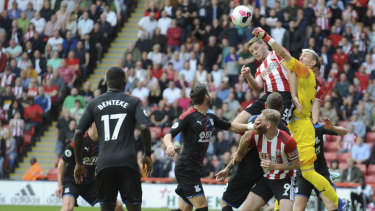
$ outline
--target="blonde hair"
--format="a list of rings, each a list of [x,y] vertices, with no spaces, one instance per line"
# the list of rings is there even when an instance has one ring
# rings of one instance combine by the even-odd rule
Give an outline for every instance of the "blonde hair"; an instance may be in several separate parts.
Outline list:
[[[262,115],[264,115],[266,120],[267,121],[271,122],[275,125],[273,126],[278,126],[280,122],[280,118],[281,116],[279,111],[272,109],[266,109],[262,110]]]
[[[248,43],[248,47],[250,50],[251,45],[255,44],[253,43],[258,43],[262,44],[265,42],[263,40],[257,37],[253,37],[250,41],[248,41],[247,45]]]

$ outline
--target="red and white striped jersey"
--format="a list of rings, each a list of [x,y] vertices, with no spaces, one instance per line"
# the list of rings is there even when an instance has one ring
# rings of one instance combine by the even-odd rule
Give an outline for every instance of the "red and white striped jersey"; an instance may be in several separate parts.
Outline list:
[[[16,99],[20,99],[22,96],[23,91],[23,87],[21,86],[16,86],[12,88],[12,93],[15,95]]]
[[[13,119],[12,122],[13,120],[13,125],[11,129],[12,129],[12,135],[15,136],[23,136],[23,132],[22,123],[24,120],[20,119]]]
[[[316,18],[316,25],[321,27],[322,30],[329,30],[330,28],[330,19],[325,17],[321,17],[323,16],[331,14],[331,10],[329,8],[325,7],[324,8],[316,7],[315,9],[315,13],[319,13],[321,15]]]
[[[264,82],[265,91],[266,93],[279,91],[282,92],[290,92],[290,89],[288,80],[287,73],[281,65],[280,63],[282,62],[282,58],[277,55],[274,51],[272,51],[257,69],[255,76],[255,77],[260,76]]]
[[[14,74],[12,74],[12,73],[8,75],[4,73],[1,73],[0,76],[0,86],[2,87],[6,87],[11,85],[14,79]]]
[[[251,138],[249,148],[257,147],[259,154],[261,160],[270,160],[274,163],[279,164],[283,164],[287,163],[292,160],[297,159],[299,156],[296,142],[290,135],[283,131],[278,129],[278,133],[272,140],[268,140],[263,134],[259,134],[253,133]],[[263,176],[268,179],[275,180],[287,178],[294,176],[294,170],[274,170],[270,171],[263,168],[264,174]]]
[[[317,79],[316,81],[316,91],[315,100],[320,101],[322,103],[323,103],[325,94],[324,89],[320,82]]]

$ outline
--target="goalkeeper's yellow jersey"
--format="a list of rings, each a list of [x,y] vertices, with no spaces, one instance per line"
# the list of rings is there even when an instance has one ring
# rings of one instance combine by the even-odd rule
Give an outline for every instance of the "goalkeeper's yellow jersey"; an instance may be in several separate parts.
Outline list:
[[[302,119],[311,118],[312,105],[315,99],[316,89],[316,81],[315,76],[313,70],[308,68],[303,64],[294,58],[293,57],[287,62],[285,62],[285,64],[290,70],[296,74],[298,83],[297,88],[297,92],[299,101],[302,107],[300,114],[296,108],[293,112],[293,116],[298,117],[296,118]]]

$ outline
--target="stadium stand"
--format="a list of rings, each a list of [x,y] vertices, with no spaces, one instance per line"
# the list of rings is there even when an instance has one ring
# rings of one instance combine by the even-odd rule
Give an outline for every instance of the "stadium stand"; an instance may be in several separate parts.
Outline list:
[[[104,74],[110,66],[120,65],[127,74],[127,85],[125,91],[143,99],[148,115],[152,113],[157,123],[166,117],[168,125],[152,126],[154,132],[153,143],[155,171],[151,178],[165,178],[173,175],[168,167],[173,161],[166,156],[160,140],[178,116],[189,108],[190,102],[188,98],[190,89],[197,81],[207,83],[213,99],[212,110],[220,117],[230,120],[262,94],[251,89],[239,75],[241,65],[249,65],[254,73],[258,64],[246,48],[246,42],[252,38],[251,31],[259,25],[269,33],[277,35],[277,39],[296,57],[303,47],[313,49],[320,55],[322,66],[319,78],[326,93],[321,109],[321,118],[328,117],[336,124],[348,128],[351,124],[354,128],[353,145],[356,137],[363,137],[371,152],[367,162],[358,166],[369,182],[374,186],[375,160],[375,7],[375,1],[327,1],[325,5],[314,1],[293,0],[289,1],[232,0],[202,1],[174,0],[108,1],[100,0],[94,2],[89,0],[74,6],[74,1],[57,1],[53,4],[46,0],[41,11],[22,11],[16,0],[4,8],[0,6],[0,66],[1,118],[0,136],[9,125],[9,121],[18,110],[25,122],[23,130],[23,141],[16,142],[17,156],[14,169],[9,169],[9,157],[0,153],[0,162],[7,177],[10,173],[11,179],[20,179],[26,170],[31,156],[36,157],[45,170],[53,169],[57,160],[55,149],[56,142],[62,146],[68,137],[57,137],[56,128],[69,135],[67,123],[70,118],[79,116],[86,101],[106,91]],[[214,149],[219,147],[217,133],[213,133],[207,155],[216,173],[224,151],[235,152],[240,137],[225,131],[223,143],[229,143],[225,151]],[[348,152],[341,152],[337,143],[343,138],[326,135],[325,140],[327,162],[338,158],[341,171],[347,168],[346,159],[352,156],[350,143]],[[253,20],[247,28],[229,27],[230,13],[237,4],[246,4],[253,12]],[[49,100],[32,104],[28,98],[38,96],[38,85],[42,85],[52,104],[48,116],[45,112]],[[37,111],[43,109],[43,115],[25,116],[26,110]],[[137,151],[142,150],[138,130],[135,135]],[[17,139],[5,138],[6,146],[14,145]],[[159,101],[165,101],[165,109],[158,111]],[[60,114],[66,111],[70,112],[64,120]],[[74,87],[79,88],[78,95],[70,90]],[[17,129],[12,127],[12,134],[17,137]],[[43,24],[48,32],[43,33]],[[122,6],[114,2],[123,2]],[[77,27],[87,23],[83,28]],[[174,179],[163,179],[168,182]]]

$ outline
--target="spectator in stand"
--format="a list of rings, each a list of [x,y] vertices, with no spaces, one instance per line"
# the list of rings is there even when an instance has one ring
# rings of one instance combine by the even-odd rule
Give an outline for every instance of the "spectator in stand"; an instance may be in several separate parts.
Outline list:
[[[42,57],[41,58],[41,54],[39,50],[35,50],[34,53],[34,55],[31,61],[32,63],[32,64],[39,75],[43,74],[47,70],[46,65],[46,59]]]
[[[1,74],[4,70],[7,64],[7,56],[6,54],[2,52],[2,44],[0,44],[0,72]]]
[[[44,89],[45,94],[49,96],[51,99],[51,113],[52,117],[54,117],[57,115],[56,112],[59,105],[58,106],[59,98],[59,91],[57,87],[58,86],[53,85],[52,80],[53,79],[48,78],[47,80],[46,78]],[[53,119],[55,118],[51,118]]]
[[[183,69],[179,71],[179,75],[184,75],[184,80],[188,83],[189,83],[195,79],[195,74],[199,72],[198,70],[198,72],[194,72],[190,69],[189,64],[190,64],[189,61],[185,61],[184,66],[184,68]]]
[[[301,31],[297,30],[296,29],[297,26],[295,21],[290,21],[289,24],[289,30],[287,30],[284,34],[282,41],[282,45],[287,49],[290,51],[292,56],[297,58],[302,48],[304,34],[301,33]],[[303,10],[299,10],[297,11],[302,11],[303,13]]]
[[[151,47],[151,40],[146,39],[146,33],[142,32],[139,38],[136,43],[136,47],[143,53],[144,52],[146,52],[146,56],[148,51],[150,51]]]
[[[151,41],[151,45],[159,44],[161,48],[161,52],[163,52],[163,53],[167,52],[167,41],[168,41],[166,36],[162,34],[161,35],[161,31],[160,28],[156,27],[155,30],[155,31],[152,37]]]
[[[354,165],[354,160],[350,157],[348,158],[347,158],[346,162],[348,166],[343,172],[342,177],[343,182],[349,182],[358,183],[361,177],[363,177],[363,176],[359,168]]]
[[[65,38],[62,43],[65,54],[68,54],[69,51],[74,50],[76,49],[77,41],[77,39],[73,37],[73,35],[72,31],[68,30],[66,33]]]
[[[63,59],[59,58],[59,54],[58,51],[53,51],[52,58],[50,58],[47,62],[47,66],[52,66],[53,71],[54,70],[57,70],[61,65],[61,60]]]
[[[36,32],[40,33],[44,32],[44,29],[46,24],[46,20],[40,16],[40,14],[37,10],[34,14],[34,18],[32,18],[30,22],[34,24],[36,31]]]
[[[30,167],[26,172],[23,177],[23,180],[26,181],[31,181],[42,180],[45,178],[44,173],[42,168],[35,157],[32,157],[30,160]]]
[[[10,66],[6,66],[4,72],[2,73],[0,73],[0,87],[4,88],[8,86],[11,86],[13,83],[15,78],[15,74],[12,73],[11,68]]]
[[[351,200],[351,206],[354,208],[351,210],[356,211],[356,210],[359,204],[360,206],[360,210],[367,210],[367,204],[373,202],[373,200],[372,198],[374,194],[372,187],[370,185],[366,184],[365,178],[362,176],[359,180],[359,186],[357,187],[355,192],[351,192],[350,196]]]
[[[64,109],[68,109],[69,110],[74,108],[75,107],[74,104],[77,99],[81,101],[81,104],[83,108],[86,104],[86,103],[83,96],[81,95],[79,95],[78,90],[77,88],[73,87],[70,92],[70,95],[66,97],[63,103]]]
[[[223,112],[222,116],[225,120],[229,121],[233,120],[236,116],[234,111],[230,109],[229,104],[228,102],[224,102],[222,105],[222,112]]]
[[[354,126],[349,124],[347,127],[347,134],[342,137],[342,141],[340,137],[337,138],[338,154],[342,153],[346,153],[351,151],[353,146],[354,146],[355,141],[357,136],[354,133]],[[340,143],[341,141],[341,145]]]
[[[87,72],[87,69],[89,65],[90,59],[90,54],[83,46],[83,42],[81,41],[77,41],[76,49],[74,51],[75,55],[76,56],[74,57],[79,59],[80,67],[81,71],[82,69],[82,72]]]
[[[163,53],[160,52],[161,48],[159,44],[155,44],[154,46],[153,44],[153,51],[148,53],[147,58],[151,60],[153,64],[154,63],[162,64],[164,60],[164,56]]]
[[[76,37],[78,28],[78,24],[76,20],[71,14],[67,14],[67,18],[66,23],[61,26],[65,26],[66,30],[67,31],[71,31],[73,35],[73,37]]]
[[[59,31],[61,27],[61,23],[60,25],[57,21],[57,19],[56,15],[52,15],[54,16],[51,16],[51,20],[47,22],[47,23],[44,30],[44,35],[48,37],[51,37],[55,35],[54,33],[55,31]]]
[[[71,108],[70,111],[71,118],[76,120],[76,121],[78,125],[78,122],[82,115],[83,115],[84,109],[81,105],[81,101],[78,99],[77,98],[74,102],[74,108]]]
[[[60,25],[66,21],[68,12],[66,11],[67,7],[67,3],[66,2],[62,2],[59,10],[55,13],[57,17],[57,21]]]
[[[220,65],[222,58],[221,49],[216,44],[216,37],[214,36],[210,36],[209,39],[209,43],[207,47],[206,45],[200,57],[200,62],[204,64],[205,64],[205,69],[209,72],[211,72],[215,63]]]
[[[149,16],[142,17],[138,23],[138,30],[139,28],[138,34],[138,38],[141,37],[142,32],[145,33],[146,37],[147,40],[151,39],[155,29],[156,28],[158,23],[156,19],[155,18],[155,13],[150,11]]]
[[[161,77],[163,72],[162,68],[161,68],[159,63],[153,63],[151,71],[153,77],[154,77],[159,80]]]
[[[347,80],[347,78],[346,74],[342,73],[340,75],[340,79],[337,83],[335,87],[335,91],[337,91],[341,97],[347,96],[348,92],[348,89],[350,84]]]
[[[27,78],[33,79],[37,79],[38,77],[38,73],[33,66],[31,62],[27,64],[25,69],[24,71],[26,75]]]
[[[106,19],[110,24],[113,28],[114,27],[117,25],[117,17],[115,13],[114,12],[110,10],[110,6],[107,4],[106,6],[105,4],[104,10],[105,10],[103,14],[107,15],[106,16]]]
[[[59,92],[58,93],[59,100],[63,100],[62,99],[63,96],[64,98],[66,85],[64,81],[64,80],[60,75],[58,70],[54,70],[56,71],[53,71],[52,80],[52,84],[57,87]]]
[[[142,84],[144,83],[140,81],[137,82],[137,87],[134,89],[133,90],[131,94],[134,96],[138,97],[143,101],[145,101],[150,92],[150,90]]]
[[[159,18],[157,27],[159,27],[161,31],[162,36],[167,34],[167,30],[172,26],[172,20],[168,15],[166,10],[162,10],[161,14],[161,18]]]
[[[60,76],[64,79],[64,81],[67,86],[67,87],[71,89],[77,78],[77,74],[76,73],[72,68],[68,67],[67,67],[65,59],[61,59],[60,67],[56,70],[58,71]]]
[[[12,92],[16,99],[19,100],[21,98],[23,91],[22,83],[20,82],[22,82],[20,77],[17,77],[15,80],[15,84],[13,88],[12,86]]]
[[[355,43],[352,49],[352,52],[349,54],[348,59],[352,69],[354,70],[358,70],[360,66],[364,61],[365,55],[361,52],[359,50],[359,46],[356,44]],[[350,39],[352,39],[351,37]]]
[[[170,63],[173,65],[173,70],[174,70],[178,73],[180,73],[181,70],[185,68],[186,70],[185,64],[186,66],[184,59],[181,59],[179,55],[178,51],[174,51],[172,56],[174,57],[170,59],[169,62]],[[189,61],[188,63],[190,64]]]
[[[6,53],[8,58],[15,59],[18,61],[21,59],[22,47],[19,45],[17,45],[14,39],[11,39],[9,42],[9,46],[10,47],[6,48],[5,53]]]
[[[1,165],[0,172],[0,179],[3,179],[4,177],[3,165],[5,161],[6,151],[6,145],[5,140],[2,136],[0,139],[0,167]]]
[[[15,166],[17,156],[16,145],[16,141],[13,137],[11,132],[9,129],[5,129],[3,139],[5,139],[6,149],[6,155],[9,161],[8,168],[11,170],[13,170]]]
[[[358,136],[356,139],[356,142],[353,147],[351,152],[353,161],[358,164],[368,164],[371,152],[369,147],[368,144],[364,143],[362,142],[364,142],[362,137]]]
[[[342,178],[342,173],[343,173],[341,169],[340,171],[339,164],[339,163],[337,159],[335,159],[331,161],[329,171],[331,174],[335,174],[340,175],[338,178],[334,179],[334,182],[341,182]]]
[[[17,2],[15,1],[13,1],[12,4],[11,8],[8,11],[9,20],[10,19],[15,19],[20,18],[22,11],[18,6]],[[9,6],[9,3],[8,4]]]
[[[9,33],[9,39],[14,40],[15,42],[15,44],[21,44],[23,40],[23,38],[22,33],[23,35],[22,29],[18,27],[18,24],[17,19],[13,19],[12,22],[11,27],[12,27],[10,32]]]
[[[170,124],[168,121],[168,112],[165,107],[166,107],[164,100],[160,100],[158,104],[158,109],[152,112],[150,116],[151,126],[155,126],[163,128],[166,127],[170,126]]]
[[[52,50],[56,51],[57,49],[58,51],[58,45],[62,45],[64,40],[62,39],[64,38],[60,37],[60,34],[58,30],[54,30],[53,35],[53,37],[49,38],[47,44],[48,46],[48,44],[52,46]]]
[[[373,60],[371,54],[366,54],[365,58],[365,62],[362,63],[361,67],[363,66],[365,69],[366,74],[371,74],[371,71],[372,73],[375,69],[375,65],[374,58]]]
[[[83,96],[85,101],[86,102],[91,101],[89,100],[93,99],[93,92],[91,90],[91,83],[88,81],[86,81],[83,85],[83,89],[78,93]]]
[[[73,120],[70,116],[70,111],[67,109],[63,109],[63,115],[58,121],[56,127],[56,138],[57,142],[56,143],[56,147],[55,151],[57,155],[57,157],[60,157],[62,154],[65,148],[64,149],[65,141],[65,135],[64,135],[67,130],[69,130],[69,123],[72,119]]]
[[[332,27],[331,25],[331,30],[330,30],[331,32],[329,36],[328,37],[332,42],[333,47],[337,48],[338,47],[340,42],[342,38],[342,37],[339,33],[336,26],[334,24]]]
[[[350,125],[351,123],[354,127],[354,133],[358,136],[364,138],[366,134],[366,128],[365,123],[359,120],[359,115],[358,111],[354,111],[352,115]]]
[[[173,103],[176,100],[181,97],[181,90],[179,88],[175,87],[175,85],[174,81],[170,81],[168,84],[168,88],[166,88],[163,92],[163,97],[167,103],[169,105]]]
[[[348,61],[348,57],[347,54],[345,54],[342,50],[342,46],[337,46],[336,51],[336,53],[332,55],[332,59],[335,63],[339,64],[339,66],[338,70],[341,71],[343,67],[344,64]]]
[[[50,7],[50,2],[48,1],[44,1],[42,9],[41,8],[40,13],[41,17],[45,19],[46,20],[50,20],[52,16],[54,13],[52,9]]]
[[[218,156],[216,157],[220,158],[219,163],[216,168],[216,173],[220,172],[222,170],[230,163],[231,159],[231,153],[229,151],[225,151],[220,157]],[[235,168],[231,169],[229,173],[228,178],[225,179],[229,179],[229,177],[235,172]],[[228,147],[229,149],[229,146]],[[215,149],[216,151],[216,148]]]
[[[21,113],[18,111],[16,111],[13,118],[9,120],[9,128],[11,132],[13,137],[16,141],[16,148],[18,153],[20,153],[22,152],[21,148],[23,143],[23,134],[25,123],[21,116]]]
[[[45,117],[48,118],[48,117],[50,113],[49,113],[51,109],[52,102],[50,96],[46,94],[43,86],[39,86],[38,89],[38,96],[35,97],[35,104],[39,105],[43,110]]]
[[[233,92],[230,92],[227,99],[223,101],[225,102],[223,103],[228,103],[229,109],[230,110],[231,110],[236,113],[241,108],[240,104],[238,100],[236,100],[235,95]]]
[[[209,158],[207,157],[209,156],[205,156],[203,160],[202,167],[200,172],[201,178],[206,179],[213,179],[215,174],[215,169],[213,165],[211,163]]]
[[[183,110],[181,106],[180,106],[178,101],[180,98],[179,99],[173,102],[171,106],[169,107],[168,114],[168,121],[169,125],[172,125],[179,117],[183,112]],[[181,90],[181,96],[183,93],[185,94],[184,90]],[[189,102],[189,107],[190,105],[190,100]]]
[[[38,91],[38,84],[37,79],[31,79],[30,82],[29,86],[27,90],[27,96],[32,98],[35,99],[36,95],[37,97]]]
[[[36,127],[40,126],[43,122],[43,117],[44,115],[43,110],[39,105],[35,104],[34,103],[34,98],[28,98],[28,102],[27,106],[24,111],[24,117],[26,121],[26,125],[31,125],[35,127]]]
[[[23,52],[21,58],[22,59],[17,62],[17,67],[21,69],[21,70],[25,70],[27,65],[27,64],[31,64],[31,62],[27,53],[25,52]]]
[[[86,10],[83,14],[82,18],[78,23],[78,28],[77,32],[81,39],[83,39],[85,35],[89,33],[93,30],[94,26],[94,24],[93,20],[89,19],[89,16],[87,11]]]

